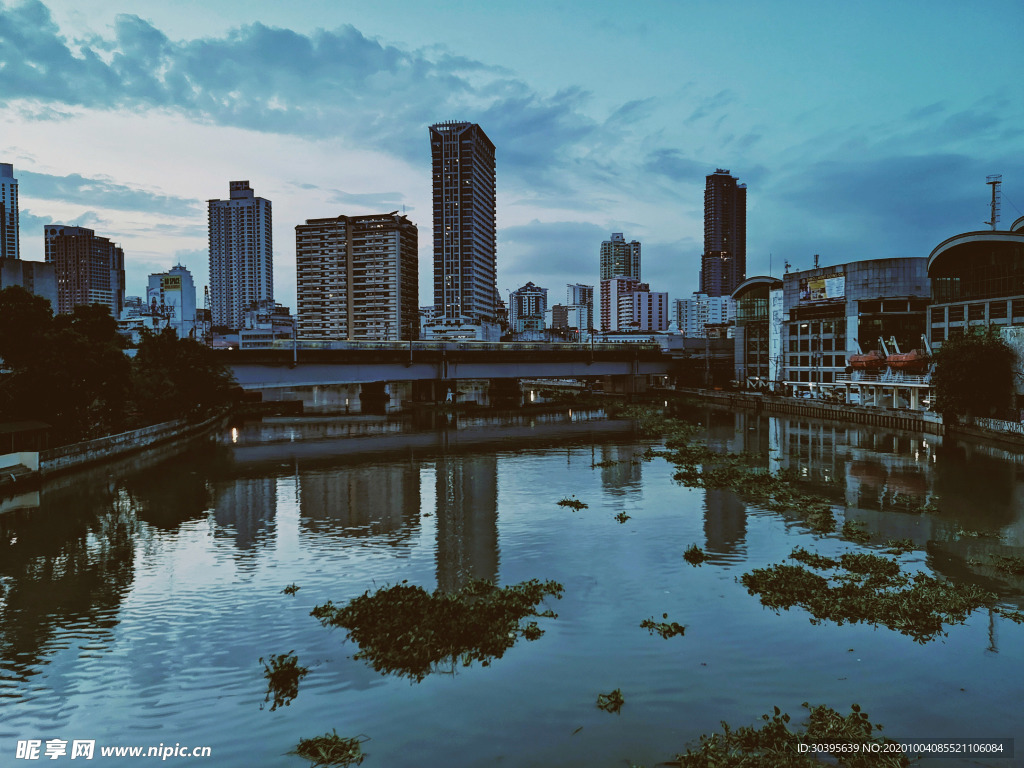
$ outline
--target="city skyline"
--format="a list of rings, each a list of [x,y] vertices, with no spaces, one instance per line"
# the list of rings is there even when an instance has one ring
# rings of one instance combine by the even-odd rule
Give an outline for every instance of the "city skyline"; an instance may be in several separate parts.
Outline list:
[[[1016,3],[991,4],[980,10],[938,3],[927,16],[877,3],[846,10],[793,4],[770,10],[750,4],[735,10],[655,4],[626,12],[622,3],[544,8],[552,23],[536,26],[537,9],[464,8],[458,25],[443,24],[435,11],[395,2],[368,9],[313,1],[300,13],[257,2],[225,11],[187,2],[175,9],[106,0],[85,12],[70,2],[0,4],[2,162],[13,164],[21,199],[21,257],[41,261],[45,223],[88,226],[115,239],[125,249],[128,294],[140,293],[147,275],[180,262],[206,283],[205,200],[219,194],[229,179],[246,178],[276,207],[275,298],[295,307],[294,226],[310,218],[401,210],[421,229],[431,222],[430,158],[422,139],[425,126],[452,119],[479,123],[498,147],[498,293],[525,284],[598,283],[594,251],[610,232],[625,231],[645,245],[644,279],[675,298],[697,291],[696,261],[702,250],[703,178],[720,166],[750,185],[747,274],[781,274],[784,260],[804,269],[819,252],[824,266],[874,255],[925,255],[943,239],[959,232],[986,229],[989,173],[1003,173],[1003,227],[1024,212],[1020,85],[1012,77],[1019,54],[1013,36],[1024,16]],[[431,243],[420,239],[420,303],[431,295]],[[605,62],[599,51],[612,39],[641,53]],[[724,62],[709,34],[729,27],[733,54]],[[512,45],[518,31],[528,28],[531,46]],[[396,8],[409,23],[395,30]]]

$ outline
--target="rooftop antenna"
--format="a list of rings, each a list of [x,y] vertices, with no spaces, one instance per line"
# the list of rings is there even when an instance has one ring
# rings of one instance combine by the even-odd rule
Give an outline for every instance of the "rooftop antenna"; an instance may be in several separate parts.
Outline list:
[[[819,268],[819,254],[815,254],[814,257],[814,268],[817,269]]]
[[[992,187],[991,210],[991,219],[985,223],[991,226],[992,230],[995,231],[998,225],[1000,208],[1000,188],[1002,177],[1001,173],[987,176],[986,183]]]
[[[789,272],[790,266],[791,266],[788,260],[784,260],[784,270],[787,275]]]

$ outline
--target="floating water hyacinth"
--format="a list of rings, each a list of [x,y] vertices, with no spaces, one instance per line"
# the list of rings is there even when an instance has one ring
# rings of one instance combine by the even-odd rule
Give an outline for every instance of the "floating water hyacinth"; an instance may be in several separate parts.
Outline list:
[[[343,627],[360,647],[354,658],[367,660],[376,671],[409,677],[419,682],[428,674],[438,671],[454,672],[457,665],[468,666],[475,660],[486,666],[514,645],[520,636],[531,642],[544,634],[535,620],[521,626],[521,621],[530,616],[556,618],[556,614],[549,610],[538,612],[537,607],[548,596],[561,597],[563,586],[553,581],[531,580],[501,589],[487,581],[473,581],[457,592],[449,593],[438,590],[432,594],[419,587],[403,583],[363,594],[341,608],[331,602],[315,607],[311,614],[327,626]]]

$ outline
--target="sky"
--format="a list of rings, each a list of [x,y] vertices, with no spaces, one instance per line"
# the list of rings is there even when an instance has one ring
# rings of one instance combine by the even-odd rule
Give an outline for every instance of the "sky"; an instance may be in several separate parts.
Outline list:
[[[552,0],[403,2],[146,0],[0,1],[0,162],[12,162],[19,181],[22,259],[43,260],[43,226],[52,222],[86,226],[124,246],[128,295],[144,295],[146,276],[182,262],[202,287],[208,280],[206,200],[228,198],[228,181],[248,179],[258,195],[272,200],[275,299],[295,310],[295,226],[310,218],[404,211],[419,228],[420,305],[433,303],[429,124],[452,120],[478,122],[497,147],[498,289],[503,296],[529,281],[549,289],[549,304],[564,302],[566,283],[598,284],[600,242],[616,231],[643,243],[643,279],[675,300],[698,290],[705,176],[722,167],[748,185],[747,276],[810,268],[817,253],[823,266],[868,258],[924,256],[951,235],[988,228],[991,174],[1002,174],[1002,227],[1024,214],[1024,5],[1017,0],[854,3]]]

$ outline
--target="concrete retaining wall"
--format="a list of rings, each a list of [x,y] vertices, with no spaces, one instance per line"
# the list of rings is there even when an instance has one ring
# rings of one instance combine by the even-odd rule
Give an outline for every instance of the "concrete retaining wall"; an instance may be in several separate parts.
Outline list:
[[[48,476],[94,463],[111,459],[161,443],[190,436],[206,430],[225,417],[221,414],[199,423],[191,423],[181,419],[167,422],[140,429],[48,450],[40,452],[38,469],[41,476]]]

